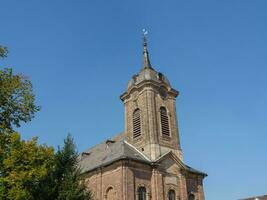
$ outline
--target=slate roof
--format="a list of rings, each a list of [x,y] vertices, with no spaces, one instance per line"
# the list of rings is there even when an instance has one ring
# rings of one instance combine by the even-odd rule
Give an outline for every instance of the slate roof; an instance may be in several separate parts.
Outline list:
[[[166,84],[171,88],[170,83],[166,76],[165,76],[161,73],[156,71],[152,68],[143,68],[139,73],[139,74],[134,75],[128,83],[128,89],[133,86],[135,86],[141,83],[141,82],[148,81],[153,81],[157,83],[161,83]]]
[[[123,133],[121,133],[113,138],[95,146],[84,152],[80,154],[79,159],[79,164],[81,169],[81,173],[89,172],[99,167],[103,167],[108,165],[116,161],[124,159],[128,159],[143,162],[141,163],[153,164],[161,160],[166,156],[172,153],[171,151],[165,153],[161,157],[154,161],[152,161],[148,158],[141,152],[132,145],[128,143],[128,142],[124,140]],[[206,174],[202,172],[192,168],[179,161],[183,167],[185,169],[190,172],[207,176]]]
[[[84,173],[95,169],[102,166],[105,166],[115,161],[122,159],[128,159],[135,160],[147,163],[150,163],[148,158],[147,158],[140,152],[130,144],[123,140],[122,133],[114,138],[105,142],[101,143],[81,154],[79,158],[80,159],[79,164],[81,169],[81,173]]]
[[[201,174],[205,176],[209,176],[207,174],[201,171],[195,169],[189,166],[184,164],[186,169],[191,172],[197,174]]]

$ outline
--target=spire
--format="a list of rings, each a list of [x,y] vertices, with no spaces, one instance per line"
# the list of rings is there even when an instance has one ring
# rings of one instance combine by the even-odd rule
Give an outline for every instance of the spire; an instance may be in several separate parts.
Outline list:
[[[144,56],[143,60],[144,58],[143,64],[143,68],[152,68],[151,63],[150,65],[149,54],[147,48],[147,38],[146,36],[148,33],[149,32],[144,29],[143,30],[143,58]]]

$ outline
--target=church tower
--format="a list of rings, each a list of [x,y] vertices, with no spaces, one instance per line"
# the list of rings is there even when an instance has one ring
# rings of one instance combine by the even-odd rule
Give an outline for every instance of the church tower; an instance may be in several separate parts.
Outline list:
[[[153,161],[171,150],[176,155],[182,160],[182,153],[180,143],[176,109],[176,98],[179,94],[178,90],[173,89],[166,76],[161,73],[156,71],[152,66],[150,62],[147,46],[147,39],[144,33],[143,40],[143,66],[139,73],[133,76],[129,82],[128,85],[127,91],[123,93],[120,97],[124,104],[125,110],[125,136],[126,140]]]
[[[187,165],[183,162],[179,136],[176,109],[176,99],[179,93],[177,90],[173,89],[166,76],[154,69],[150,62],[147,46],[147,40],[144,33],[143,50],[143,65],[139,73],[133,76],[129,82],[127,89],[120,97],[124,104],[125,110],[125,130],[121,133],[89,149],[85,152],[81,153],[79,163],[83,179],[92,192],[95,200],[201,200],[205,200],[203,186],[203,179],[208,175]]]

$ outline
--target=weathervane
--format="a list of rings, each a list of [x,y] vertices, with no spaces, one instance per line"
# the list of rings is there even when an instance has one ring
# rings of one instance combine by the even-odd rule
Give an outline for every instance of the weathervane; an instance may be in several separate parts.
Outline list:
[[[146,29],[142,29],[143,34],[144,46],[148,45],[147,44],[147,39],[146,34],[147,36],[148,32]]]
[[[142,29],[143,33],[144,36],[148,34],[148,31],[146,29]]]
[[[147,37],[146,37],[148,33],[149,32],[145,29],[142,29],[143,35],[143,49],[144,63],[143,68],[152,68],[150,63],[148,50],[147,49]]]

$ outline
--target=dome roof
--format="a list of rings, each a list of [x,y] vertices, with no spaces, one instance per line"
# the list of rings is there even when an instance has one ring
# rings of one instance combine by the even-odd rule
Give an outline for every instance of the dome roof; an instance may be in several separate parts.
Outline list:
[[[170,84],[168,80],[162,73],[155,71],[152,67],[150,62],[149,55],[147,48],[147,41],[145,36],[144,34],[143,53],[143,67],[139,73],[139,74],[133,76],[131,80],[129,81],[128,85],[128,89],[133,86],[138,84],[144,81],[153,81],[159,83],[163,83],[169,87],[170,87]]]
[[[133,76],[129,82],[128,83],[128,89],[133,86],[138,84],[144,81],[153,81],[158,83],[162,83],[170,87],[170,83],[168,79],[161,73],[156,71],[151,67],[142,69],[139,74]]]

